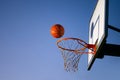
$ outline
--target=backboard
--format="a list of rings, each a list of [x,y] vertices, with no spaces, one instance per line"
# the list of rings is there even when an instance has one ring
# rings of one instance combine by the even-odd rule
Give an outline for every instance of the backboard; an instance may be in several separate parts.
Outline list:
[[[88,70],[90,70],[92,65],[97,57],[97,55],[101,54],[101,48],[102,48],[104,43],[105,43],[107,35],[107,31],[108,19],[107,21],[108,17],[108,13],[107,15],[108,11],[108,0],[98,0],[98,1],[91,17],[89,24],[89,44],[96,44],[96,54],[95,55],[91,54],[88,54]],[[90,52],[91,52],[91,50],[87,51]]]

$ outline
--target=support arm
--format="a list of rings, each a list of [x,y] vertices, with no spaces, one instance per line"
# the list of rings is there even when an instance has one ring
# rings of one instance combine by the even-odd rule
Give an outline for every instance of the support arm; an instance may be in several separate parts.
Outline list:
[[[115,31],[120,32],[120,29],[112,26],[110,25],[108,25],[108,29],[109,28]]]

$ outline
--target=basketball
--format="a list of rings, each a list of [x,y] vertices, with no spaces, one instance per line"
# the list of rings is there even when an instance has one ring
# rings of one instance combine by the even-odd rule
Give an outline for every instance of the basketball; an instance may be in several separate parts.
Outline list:
[[[51,35],[55,38],[59,38],[63,36],[64,34],[64,30],[63,26],[59,24],[56,24],[52,26],[50,30]]]

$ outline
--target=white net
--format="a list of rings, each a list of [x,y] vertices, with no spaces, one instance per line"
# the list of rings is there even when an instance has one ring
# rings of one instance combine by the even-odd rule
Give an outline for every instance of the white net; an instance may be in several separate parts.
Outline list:
[[[57,41],[58,48],[61,50],[63,59],[64,59],[64,67],[66,71],[71,71],[76,72],[78,70],[78,66],[80,58],[83,53],[83,51],[84,53],[86,48],[85,45],[87,44],[79,39],[75,38],[74,39],[72,38],[67,39],[69,38],[63,38],[65,39],[61,39]]]
[[[62,52],[62,56],[64,60],[64,67],[66,71],[72,71],[76,72],[78,70],[78,66],[79,60],[82,54],[76,54],[73,52],[68,52],[70,51],[67,52],[63,50],[61,50]]]

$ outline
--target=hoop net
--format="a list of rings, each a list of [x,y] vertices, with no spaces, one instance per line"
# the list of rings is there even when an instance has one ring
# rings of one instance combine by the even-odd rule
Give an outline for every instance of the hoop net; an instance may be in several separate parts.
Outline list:
[[[62,54],[62,56],[64,60],[64,69],[67,71],[71,71],[76,72],[78,69],[78,65],[80,58],[82,54],[88,54],[88,52],[85,52],[86,48],[88,48],[92,50],[91,54],[94,54],[93,48],[93,44],[92,47],[87,44],[87,43],[80,39],[76,38],[62,38],[57,41],[57,45],[60,50]]]

